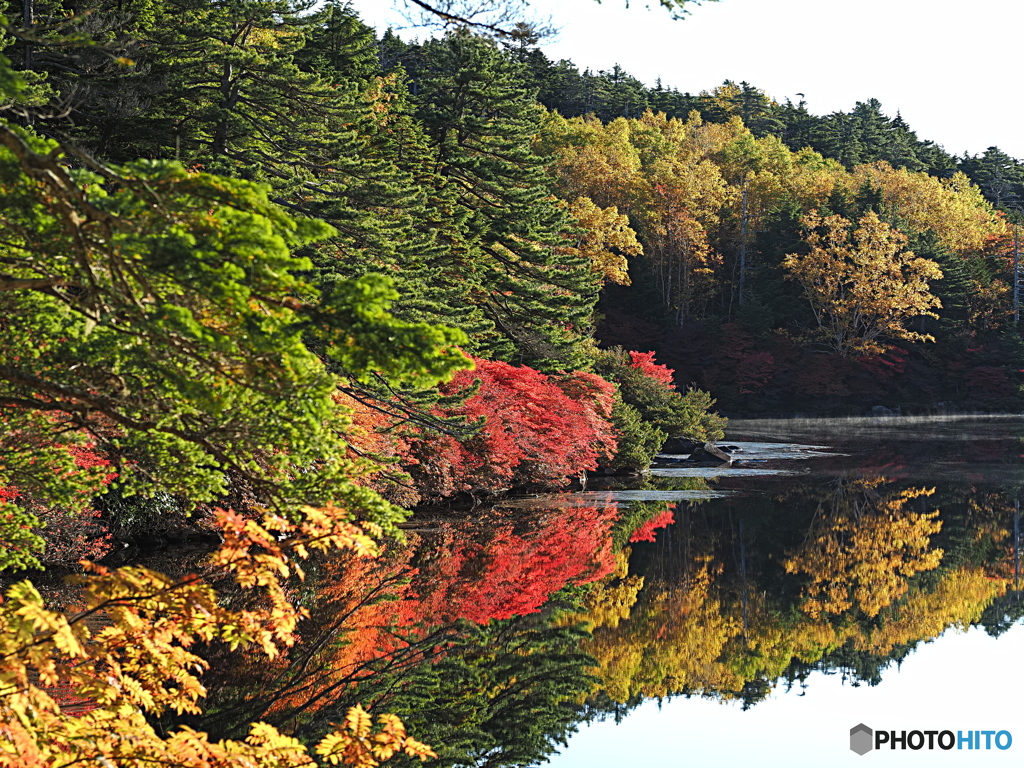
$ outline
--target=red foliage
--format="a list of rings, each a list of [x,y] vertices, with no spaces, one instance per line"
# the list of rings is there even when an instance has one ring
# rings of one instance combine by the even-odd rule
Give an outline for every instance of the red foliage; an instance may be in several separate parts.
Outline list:
[[[335,401],[350,411],[351,424],[346,431],[350,457],[354,459],[367,459],[363,466],[365,474],[354,478],[356,483],[371,488],[395,503],[413,505],[419,501],[418,495],[405,484],[395,482],[396,477],[402,472],[393,470],[394,465],[410,454],[408,439],[396,429],[400,422],[396,417],[344,393],[339,392],[334,395]]]
[[[716,390],[723,388],[734,388],[738,395],[761,393],[776,376],[776,360],[774,355],[767,351],[758,351],[758,346],[752,334],[733,322],[723,326],[723,339],[715,351],[716,366],[709,371]]]
[[[860,366],[873,377],[879,379],[888,379],[905,372],[909,355],[907,351],[901,348],[889,345],[883,354],[860,357],[857,361]]]
[[[666,366],[654,363],[655,352],[642,352],[630,351],[629,354],[632,367],[643,372],[647,376],[661,382],[670,388],[674,388],[674,371]]]
[[[69,682],[62,682],[57,685],[43,688],[47,693],[60,707],[61,715],[78,717],[99,708],[100,704],[92,699],[84,698],[77,693],[77,686]]]
[[[814,397],[831,396],[844,396],[850,394],[845,382],[845,361],[837,355],[828,354],[810,355],[806,359],[807,364],[795,374],[793,381],[793,390],[798,394]]]
[[[101,512],[91,509],[74,514],[63,508],[48,507],[33,498],[21,493],[15,486],[0,487],[0,502],[12,502],[17,500],[21,506],[40,520],[43,526],[35,532],[45,541],[45,548],[39,559],[44,565],[72,567],[82,560],[99,560],[113,549],[112,535]],[[99,467],[108,467],[112,464],[107,458],[95,452],[91,444],[87,446],[67,446],[66,450],[81,471]],[[110,472],[101,480],[106,486],[117,476],[117,472]]]
[[[587,469],[595,469],[600,459],[613,455],[617,446],[610,420],[614,386],[595,375],[578,371],[561,377],[551,377],[527,367],[517,367],[501,362],[476,359],[476,371],[461,371],[442,391],[448,396],[470,388],[479,378],[480,388],[460,406],[441,413],[446,416],[465,416],[470,424],[484,423],[480,433],[461,443],[450,437],[432,435],[420,437],[407,461],[427,496],[443,498],[461,490],[478,490],[491,493],[529,485],[558,486]]]
[[[674,523],[674,505],[670,509],[657,515],[635,530],[630,537],[629,541],[632,543],[643,542],[654,542],[657,536],[656,532],[660,529],[668,526]]]
[[[29,504],[30,511],[37,515],[45,526],[39,533],[46,542],[45,550],[39,559],[45,565],[57,565],[65,567],[73,567],[82,560],[96,561],[110,553],[113,548],[113,537],[109,530],[107,523],[99,511],[89,510],[74,514],[58,509],[37,507]]]
[[[966,377],[967,386],[976,395],[992,397],[1006,397],[1012,394],[1013,387],[1008,375],[1004,369],[992,366],[977,366],[970,370]]]
[[[79,446],[67,446],[66,450],[80,469],[87,469],[95,467],[105,467],[110,466],[110,461],[93,450],[93,444],[87,447]],[[109,483],[117,474],[110,474],[104,482]]]
[[[735,383],[738,388],[739,394],[754,394],[762,391],[774,376],[775,360],[772,354],[768,352],[757,352],[742,357],[737,361],[735,373]]]

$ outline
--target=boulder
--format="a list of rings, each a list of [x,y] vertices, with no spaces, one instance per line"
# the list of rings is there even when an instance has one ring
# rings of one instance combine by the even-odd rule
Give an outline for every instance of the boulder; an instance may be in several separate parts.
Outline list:
[[[703,445],[703,441],[682,437],[671,437],[666,440],[659,453],[674,455],[686,455],[691,454],[694,450]]]

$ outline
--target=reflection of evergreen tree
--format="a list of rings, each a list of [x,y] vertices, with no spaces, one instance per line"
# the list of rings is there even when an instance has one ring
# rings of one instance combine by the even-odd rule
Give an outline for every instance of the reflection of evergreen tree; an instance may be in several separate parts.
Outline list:
[[[879,655],[856,649],[848,645],[824,655],[819,661],[808,663],[795,660],[786,671],[784,678],[789,684],[806,681],[812,672],[840,673],[854,688],[862,683],[873,687],[881,683],[883,672],[894,664],[899,664],[916,649],[917,643],[896,646],[889,654]]]
[[[416,737],[436,747],[440,757],[434,764],[445,766],[528,766],[541,761],[567,740],[581,716],[575,701],[589,691],[592,681],[587,669],[594,661],[577,649],[583,634],[574,628],[546,628],[524,619],[493,622],[485,627],[467,627],[457,641],[434,663],[367,679],[341,701],[319,712],[316,721],[304,726],[302,732],[317,733],[330,721],[341,720],[348,705],[358,700],[374,710],[397,713]],[[419,765],[418,761],[409,760],[408,765]]]
[[[993,637],[998,637],[1020,622],[1024,617],[1024,593],[1014,590],[1003,596],[995,599],[982,615],[980,623],[985,629],[986,633]]]

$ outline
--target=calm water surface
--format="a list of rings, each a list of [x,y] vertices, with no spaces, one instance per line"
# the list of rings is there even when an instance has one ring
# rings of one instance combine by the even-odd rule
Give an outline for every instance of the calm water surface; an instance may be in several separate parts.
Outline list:
[[[245,723],[264,719],[302,738],[315,739],[354,704],[399,715],[414,735],[441,752],[440,766],[524,766],[550,763],[557,768],[616,768],[655,765],[679,766],[986,765],[1024,762],[1024,719],[1019,715],[1024,648],[1017,548],[1024,469],[1024,417],[733,422],[724,445],[736,446],[732,467],[697,467],[667,455],[646,479],[611,480],[621,486],[506,500],[495,507],[419,514],[408,527],[406,541],[389,543],[379,559],[338,556],[315,563],[295,593],[309,612],[296,647],[269,663],[264,657],[211,659],[207,713],[190,724],[219,738],[244,736]],[[849,729],[859,723],[884,730],[1008,730],[1016,741],[1007,751],[878,751],[860,757],[849,750]]]
[[[611,618],[596,610],[587,650],[599,659],[600,671],[591,719],[550,762],[555,768],[651,765],[957,765],[1021,764],[1024,760],[1024,724],[1018,696],[1024,685],[1024,642],[1017,548],[1024,469],[1024,418],[1006,416],[795,421],[733,421],[724,443],[738,447],[736,468],[699,470],[670,466],[655,470],[650,495],[638,490],[617,498],[636,504],[671,499],[659,484],[703,482],[671,506],[671,522],[630,546],[629,578],[644,579],[634,603]],[[849,729],[862,722],[877,730],[1009,730],[1015,741],[1009,750],[879,750],[861,757],[849,750]]]

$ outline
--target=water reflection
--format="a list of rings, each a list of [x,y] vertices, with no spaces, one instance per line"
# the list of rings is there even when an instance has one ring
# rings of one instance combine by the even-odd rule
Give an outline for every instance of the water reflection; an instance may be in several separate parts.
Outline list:
[[[309,613],[300,644],[273,664],[240,665],[225,656],[209,674],[210,714],[191,724],[218,736],[233,736],[232,724],[262,718],[301,738],[310,738],[356,702],[401,716],[416,735],[442,753],[441,765],[530,765],[550,755],[582,720],[627,714],[646,700],[695,695],[755,707],[777,690],[813,683],[819,673],[834,673],[851,683],[876,684],[919,645],[950,629],[981,625],[993,637],[1007,632],[1024,614],[1019,588],[1019,508],[1023,419],[990,419],[934,423],[896,418],[885,423],[820,425],[758,422],[733,425],[738,454],[764,466],[717,469],[714,477],[649,477],[628,488],[506,500],[494,508],[418,519],[405,542],[391,542],[379,560],[340,558],[320,561],[296,591]]]
[[[956,543],[949,557],[940,545],[940,512],[920,509],[935,494],[932,489],[901,488],[880,477],[854,482],[794,483],[775,496],[675,509],[675,521],[650,545],[634,545],[631,574],[645,581],[623,621],[608,626],[584,611],[578,617],[593,626],[593,638],[583,646],[599,660],[600,694],[627,706],[646,698],[699,694],[754,703],[764,697],[780,679],[797,680],[813,669],[843,670],[853,678],[875,683],[887,664],[902,657],[911,645],[936,636],[950,626],[967,626],[980,620],[985,609],[1009,587],[1000,541],[1005,543],[1004,510],[988,506],[968,529],[954,521],[944,540]],[[605,580],[596,591],[616,590],[621,581]]]

